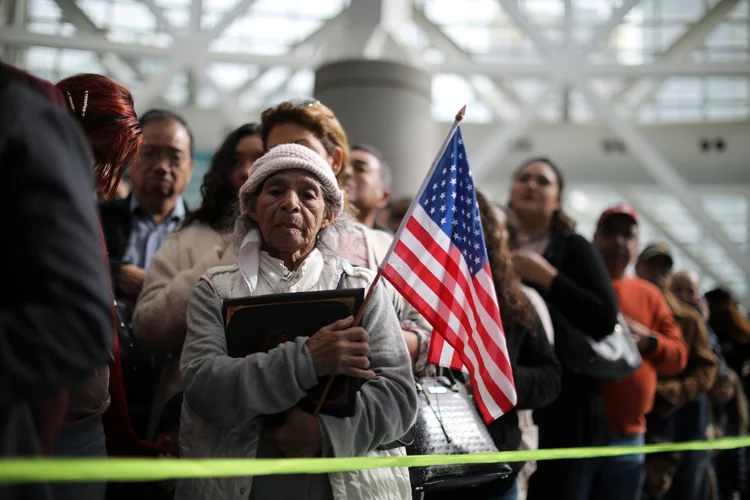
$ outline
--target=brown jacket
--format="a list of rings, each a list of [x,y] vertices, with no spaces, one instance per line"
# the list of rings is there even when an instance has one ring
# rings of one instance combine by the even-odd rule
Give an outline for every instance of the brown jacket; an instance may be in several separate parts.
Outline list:
[[[665,292],[665,298],[679,325],[688,348],[688,365],[680,375],[670,377],[660,376],[657,385],[657,392],[655,404],[655,409],[663,414],[669,414],[686,403],[697,399],[700,394],[709,390],[713,385],[715,379],[718,363],[709,343],[709,339],[703,318],[698,313],[681,302],[670,292]]]

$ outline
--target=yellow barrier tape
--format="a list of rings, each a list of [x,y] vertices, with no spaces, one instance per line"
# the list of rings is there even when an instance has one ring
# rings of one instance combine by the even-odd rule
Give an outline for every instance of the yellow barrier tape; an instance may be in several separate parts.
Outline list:
[[[601,447],[531,450],[461,455],[430,455],[395,457],[310,458],[300,459],[148,459],[126,458],[87,459],[65,458],[32,458],[0,460],[0,483],[40,482],[111,481],[115,482],[152,481],[172,479],[290,474],[313,474],[339,472],[389,467],[402,467],[478,463],[513,462],[534,460],[577,459],[616,456],[632,454],[698,450],[723,450],[750,447],[750,435],[709,441],[658,444],[635,447]]]

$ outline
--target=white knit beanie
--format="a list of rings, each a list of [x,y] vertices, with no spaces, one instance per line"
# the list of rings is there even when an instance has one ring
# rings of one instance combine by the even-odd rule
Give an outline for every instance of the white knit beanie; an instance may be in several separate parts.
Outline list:
[[[301,169],[309,171],[317,178],[324,188],[329,190],[334,195],[333,207],[334,215],[338,216],[343,209],[343,194],[338,185],[337,180],[330,165],[316,152],[304,146],[296,144],[282,144],[271,149],[253,164],[248,178],[239,191],[239,198],[241,214],[249,214],[248,198],[266,179],[274,174],[284,170]]]

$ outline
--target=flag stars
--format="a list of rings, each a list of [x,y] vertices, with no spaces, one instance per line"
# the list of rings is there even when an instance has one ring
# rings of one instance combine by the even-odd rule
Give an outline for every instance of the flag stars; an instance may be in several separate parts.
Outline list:
[[[435,191],[438,187],[438,184],[436,183],[433,184],[433,188]]]
[[[441,200],[445,198],[445,193],[443,192],[440,193],[440,198]]]
[[[441,205],[440,211],[443,212],[447,211],[446,210],[446,206],[445,205]]]
[[[441,225],[445,225],[447,222],[446,218],[442,217],[444,218],[441,218],[440,223]],[[444,206],[440,209],[444,212],[445,211],[445,207]]]
[[[456,165],[454,164],[455,165],[451,165],[450,170],[451,172],[455,172],[456,170]]]
[[[453,185],[457,184],[456,183],[456,179],[455,178],[451,178],[450,180],[450,184]]]
[[[476,257],[474,260],[475,264],[478,265],[480,264],[481,260],[479,257]]]
[[[433,206],[430,210],[430,213],[431,215],[435,213],[435,211],[436,211],[434,207]]]

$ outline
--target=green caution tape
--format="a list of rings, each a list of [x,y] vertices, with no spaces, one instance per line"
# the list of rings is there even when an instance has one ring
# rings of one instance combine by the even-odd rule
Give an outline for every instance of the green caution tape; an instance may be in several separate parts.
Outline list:
[[[395,457],[308,458],[302,459],[146,459],[124,458],[88,459],[62,458],[0,459],[0,483],[67,481],[111,481],[115,482],[154,481],[171,479],[292,474],[313,474],[339,472],[389,467],[405,467],[437,465],[553,460],[558,459],[578,459],[648,453],[699,450],[723,450],[750,447],[750,435],[709,441],[658,444],[635,447],[600,447],[532,450],[460,455],[430,455]]]

